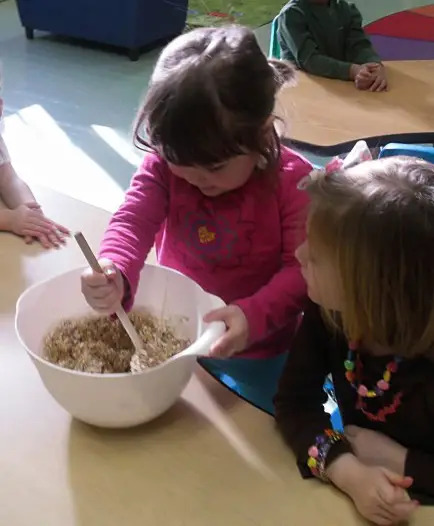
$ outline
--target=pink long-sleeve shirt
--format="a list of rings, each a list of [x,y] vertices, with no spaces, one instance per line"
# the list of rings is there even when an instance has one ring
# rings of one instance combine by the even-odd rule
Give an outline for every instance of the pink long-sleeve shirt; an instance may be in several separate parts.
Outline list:
[[[130,308],[137,289],[140,272],[155,241],[159,263],[177,270],[193,279],[205,290],[220,297],[227,303],[237,304],[245,313],[249,327],[249,347],[245,356],[264,357],[279,353],[288,348],[296,328],[298,317],[304,306],[306,290],[294,252],[303,237],[307,197],[305,192],[297,189],[298,182],[311,171],[312,167],[306,160],[289,149],[282,147],[277,185],[271,185],[261,176],[253,175],[241,189],[215,197],[206,197],[196,187],[173,175],[165,161],[156,154],[147,154],[140,168],[133,178],[123,204],[114,215],[104,236],[99,256],[112,260],[123,274],[129,285],[129,296],[125,307]]]

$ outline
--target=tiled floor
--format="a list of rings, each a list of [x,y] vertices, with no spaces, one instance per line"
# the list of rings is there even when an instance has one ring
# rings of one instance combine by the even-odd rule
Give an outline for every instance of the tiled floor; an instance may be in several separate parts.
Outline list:
[[[120,201],[135,166],[140,161],[140,153],[131,149],[129,136],[131,124],[140,98],[146,87],[157,53],[151,51],[134,64],[123,56],[86,47],[82,47],[39,35],[29,43],[24,36],[13,0],[0,2],[0,56],[3,64],[6,123],[5,137],[17,170],[27,180],[37,182],[109,210],[114,210]],[[433,0],[358,0],[358,4],[367,22],[390,13],[418,5],[429,4]],[[265,50],[268,46],[269,27],[265,26],[256,31]]]

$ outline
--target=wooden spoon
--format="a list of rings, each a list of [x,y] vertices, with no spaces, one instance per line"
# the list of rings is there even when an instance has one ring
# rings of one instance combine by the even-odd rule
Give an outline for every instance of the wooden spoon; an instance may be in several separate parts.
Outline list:
[[[119,306],[115,313],[132,342],[135,350],[135,352],[131,359],[131,371],[134,373],[140,372],[147,368],[144,362],[147,358],[147,354],[143,347],[143,342],[129,318],[123,307]],[[104,273],[98,261],[82,233],[78,232],[74,236],[89,265],[93,271],[103,274]]]

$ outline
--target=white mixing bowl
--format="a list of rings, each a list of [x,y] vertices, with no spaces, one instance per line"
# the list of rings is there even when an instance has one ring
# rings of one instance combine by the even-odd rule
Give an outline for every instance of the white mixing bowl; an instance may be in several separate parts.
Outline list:
[[[150,421],[164,412],[175,402],[190,379],[196,360],[195,356],[186,356],[137,374],[92,374],[68,370],[52,364],[41,358],[44,337],[61,319],[85,316],[92,313],[80,292],[80,276],[83,270],[79,268],[34,285],[24,292],[17,302],[16,323],[17,336],[34,363],[46,388],[62,407],[77,419],[96,426],[113,428],[130,427]],[[173,321],[177,336],[188,338],[192,342],[199,339],[204,342],[203,354],[209,353],[209,341],[215,341],[225,329],[220,323],[204,324],[202,320],[204,313],[224,305],[223,300],[208,294],[189,278],[175,271],[163,267],[146,266],[142,272],[135,303],[136,308],[146,307],[156,316]]]

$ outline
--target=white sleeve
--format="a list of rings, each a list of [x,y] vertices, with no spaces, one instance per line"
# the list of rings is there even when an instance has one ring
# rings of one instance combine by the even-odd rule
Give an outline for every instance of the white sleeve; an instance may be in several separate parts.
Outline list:
[[[8,150],[4,141],[1,135],[0,136],[0,166],[9,162],[10,162],[10,158]]]

